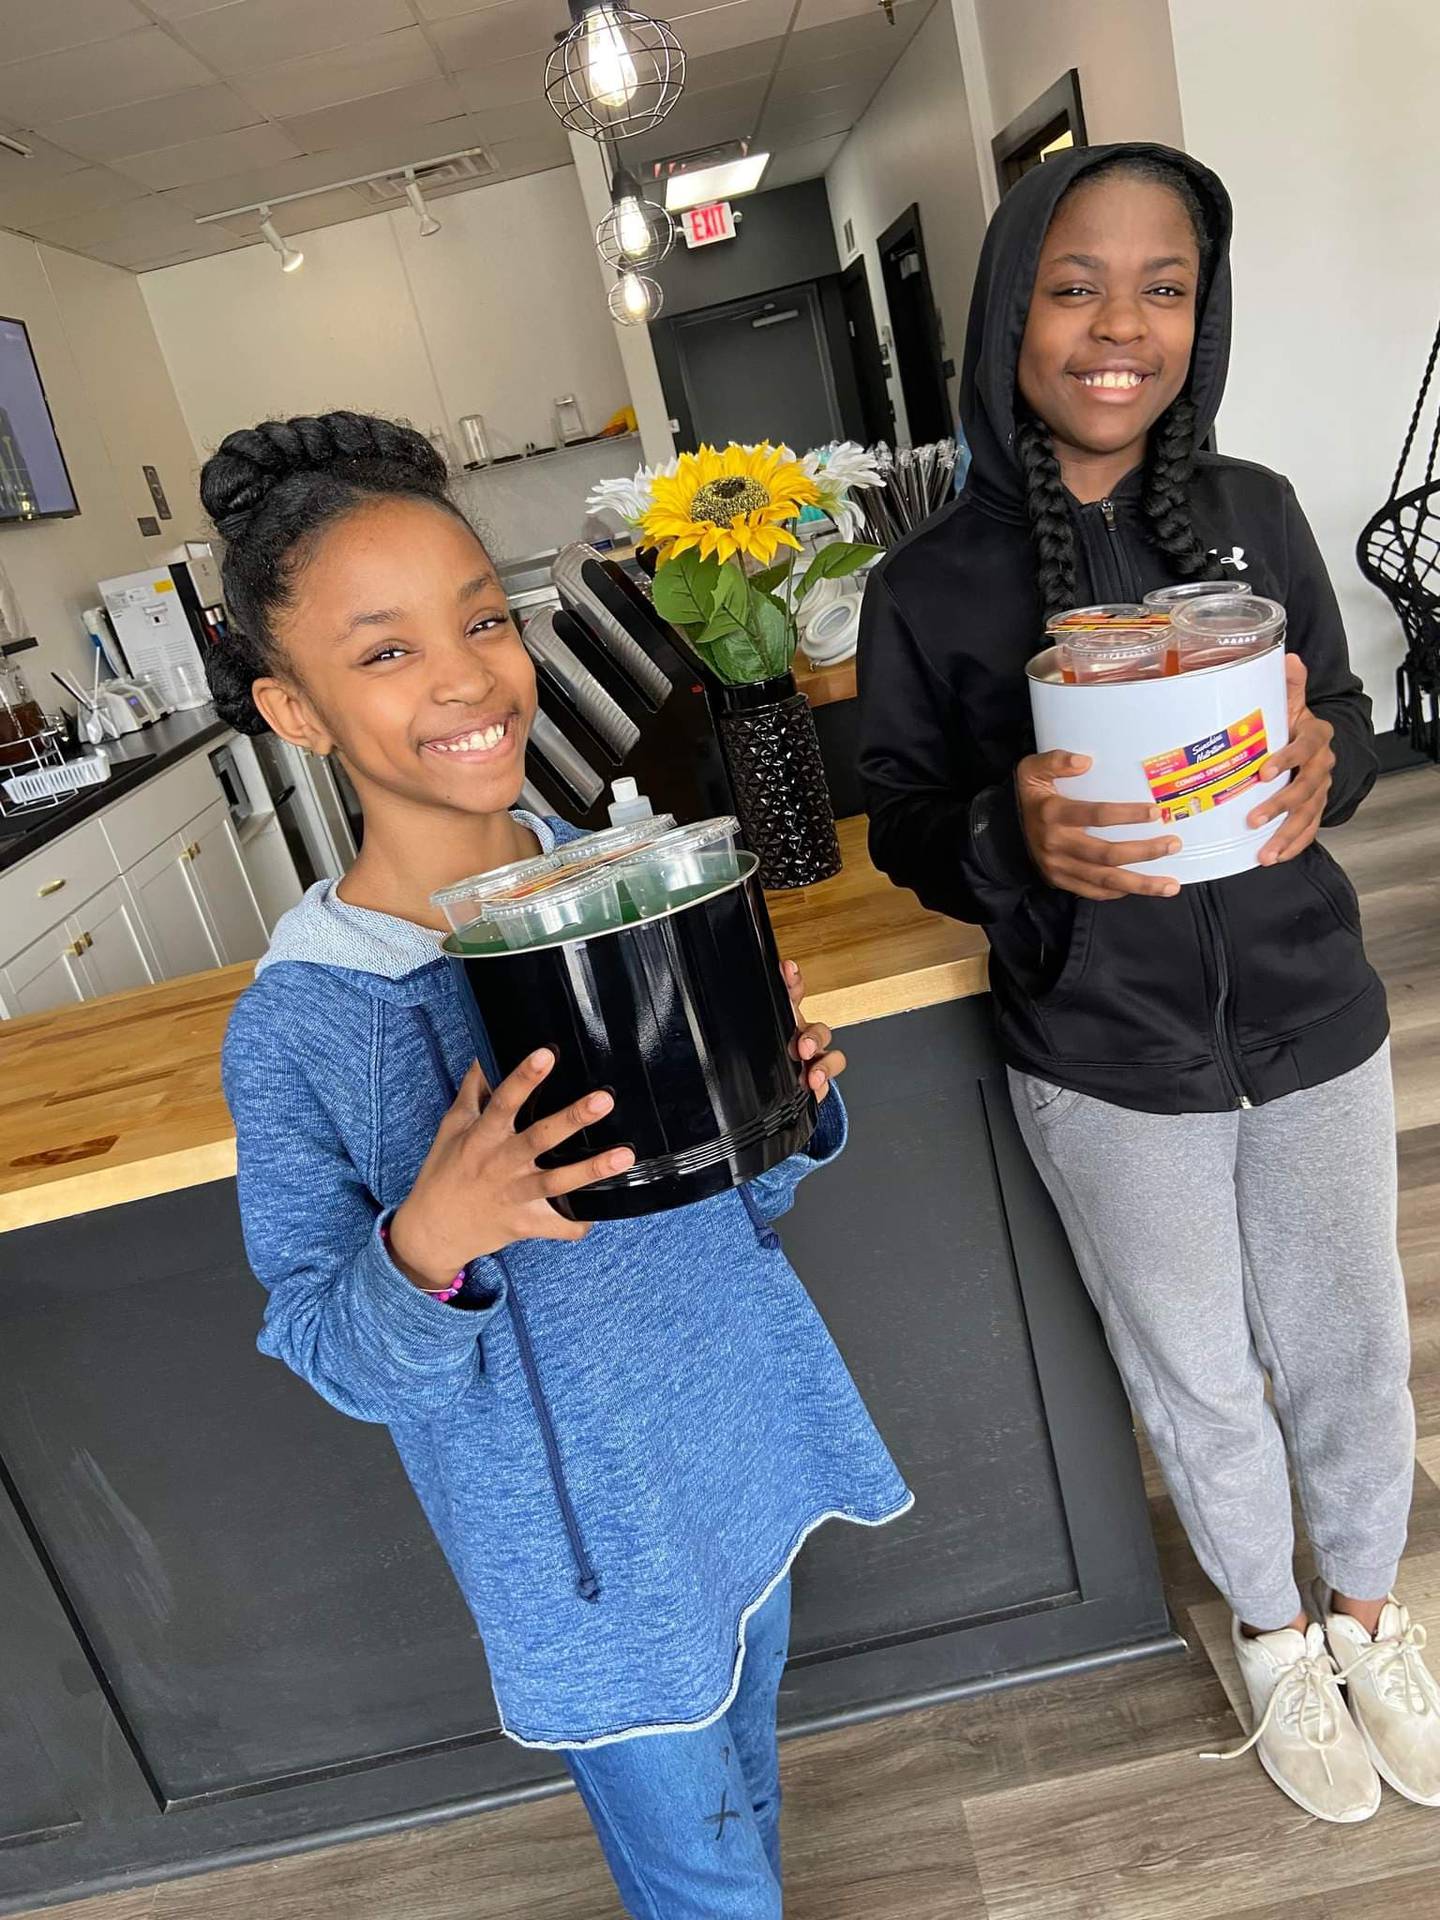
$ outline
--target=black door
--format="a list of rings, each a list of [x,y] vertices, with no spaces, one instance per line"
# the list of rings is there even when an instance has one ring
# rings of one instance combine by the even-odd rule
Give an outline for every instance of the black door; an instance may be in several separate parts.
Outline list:
[[[879,248],[895,353],[908,422],[911,445],[921,445],[951,436],[954,429],[944,371],[940,331],[927,266],[918,206],[913,206],[880,237]]]
[[[864,437],[867,443],[894,442],[894,418],[864,260],[858,257],[839,278],[862,416]]]
[[[767,440],[800,449],[825,445],[844,433],[818,291],[813,283],[679,317],[673,325],[689,422],[696,444],[752,443]]]

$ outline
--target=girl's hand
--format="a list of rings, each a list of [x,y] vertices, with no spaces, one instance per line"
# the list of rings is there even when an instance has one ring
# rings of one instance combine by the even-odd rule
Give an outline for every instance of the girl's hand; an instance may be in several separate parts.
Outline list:
[[[809,1063],[806,1074],[807,1084],[821,1103],[828,1095],[833,1078],[845,1070],[847,1063],[845,1053],[832,1045],[833,1035],[828,1027],[820,1023],[804,1023],[801,1008],[805,990],[802,972],[795,962],[782,962],[782,973],[796,1018],[797,1029],[791,1044],[792,1055],[799,1061]]]
[[[1172,878],[1125,871],[1131,863],[1162,859],[1181,852],[1181,841],[1161,835],[1128,842],[1102,840],[1087,829],[1102,826],[1125,826],[1160,821],[1160,809],[1155,805],[1094,803],[1064,798],[1057,790],[1056,781],[1085,773],[1092,764],[1090,758],[1057,750],[1025,757],[1019,764],[1015,774],[1022,825],[1033,861],[1048,884],[1087,899],[1105,901],[1136,894],[1173,898],[1180,887]]]
[[[1293,777],[1283,790],[1252,813],[1247,824],[1254,828],[1286,815],[1285,825],[1263,845],[1258,856],[1261,865],[1277,864],[1294,858],[1314,841],[1321,824],[1336,760],[1331,746],[1334,728],[1310,710],[1306,702],[1307,671],[1303,662],[1291,653],[1285,657],[1290,744],[1269,758],[1261,768],[1260,779],[1268,782],[1287,769],[1294,769]]]
[[[628,1148],[611,1150],[572,1166],[543,1171],[535,1161],[611,1111],[612,1096],[597,1092],[517,1133],[514,1124],[522,1106],[553,1068],[555,1055],[544,1049],[530,1056],[491,1095],[478,1061],[470,1068],[410,1191],[391,1219],[389,1239],[393,1261],[415,1285],[440,1291],[472,1260],[527,1238],[578,1241],[590,1230],[588,1224],[564,1219],[548,1201],[629,1169],[635,1156]]]

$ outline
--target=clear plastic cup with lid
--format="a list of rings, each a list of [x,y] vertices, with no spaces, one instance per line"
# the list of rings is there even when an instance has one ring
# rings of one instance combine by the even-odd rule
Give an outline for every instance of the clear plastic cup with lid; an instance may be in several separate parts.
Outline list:
[[[1263,653],[1278,643],[1283,645],[1286,631],[1286,609],[1274,600],[1242,592],[1202,596],[1176,608],[1171,617],[1180,673],[1225,665]]]
[[[557,848],[556,859],[562,869],[589,867],[635,850],[674,828],[676,824],[673,814],[666,813],[623,825],[600,830]]]
[[[720,816],[665,833],[648,846],[618,862],[617,873],[622,888],[643,918],[686,904],[737,880],[740,872],[736,840],[740,825],[734,816]]]
[[[1171,615],[1176,607],[1189,604],[1198,599],[1217,594],[1233,595],[1244,590],[1243,586],[1233,579],[1218,580],[1193,580],[1169,585],[1152,591],[1144,596],[1143,606]]]
[[[1160,677],[1165,673],[1170,624],[1165,613],[1134,603],[1107,603],[1067,611],[1047,621],[1046,632],[1057,652],[1061,680],[1067,685],[1134,681]]]
[[[523,885],[486,903],[486,916],[507,948],[515,950],[605,933],[623,925],[623,907],[615,867],[609,863],[592,871],[558,872],[546,883]]]
[[[454,931],[481,941],[499,937],[486,915],[487,902],[527,883],[536,881],[559,872],[560,863],[555,853],[527,858],[462,880],[430,894],[430,903],[441,908]]]

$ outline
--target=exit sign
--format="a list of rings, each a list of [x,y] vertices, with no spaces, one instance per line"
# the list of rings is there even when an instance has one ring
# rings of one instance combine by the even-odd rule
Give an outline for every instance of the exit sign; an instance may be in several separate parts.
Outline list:
[[[736,224],[733,210],[729,202],[718,202],[689,209],[682,215],[682,226],[687,244],[691,249],[735,238]]]

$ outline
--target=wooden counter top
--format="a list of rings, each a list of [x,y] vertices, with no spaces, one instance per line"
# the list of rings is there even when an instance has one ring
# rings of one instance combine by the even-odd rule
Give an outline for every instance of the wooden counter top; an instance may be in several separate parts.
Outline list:
[[[857,698],[857,667],[855,655],[832,666],[820,667],[811,665],[802,653],[797,652],[793,671],[798,689],[804,691],[813,709]]]
[[[234,1134],[219,1085],[219,1049],[231,1006],[252,975],[247,962],[78,1006],[0,1024],[0,1232],[230,1177],[235,1169]],[[782,953],[801,962],[809,988],[807,1012],[837,1028],[984,991],[986,942],[980,930],[929,913],[875,872],[864,852],[865,822],[855,818],[839,825],[846,869],[830,882],[771,898],[772,915]]]

